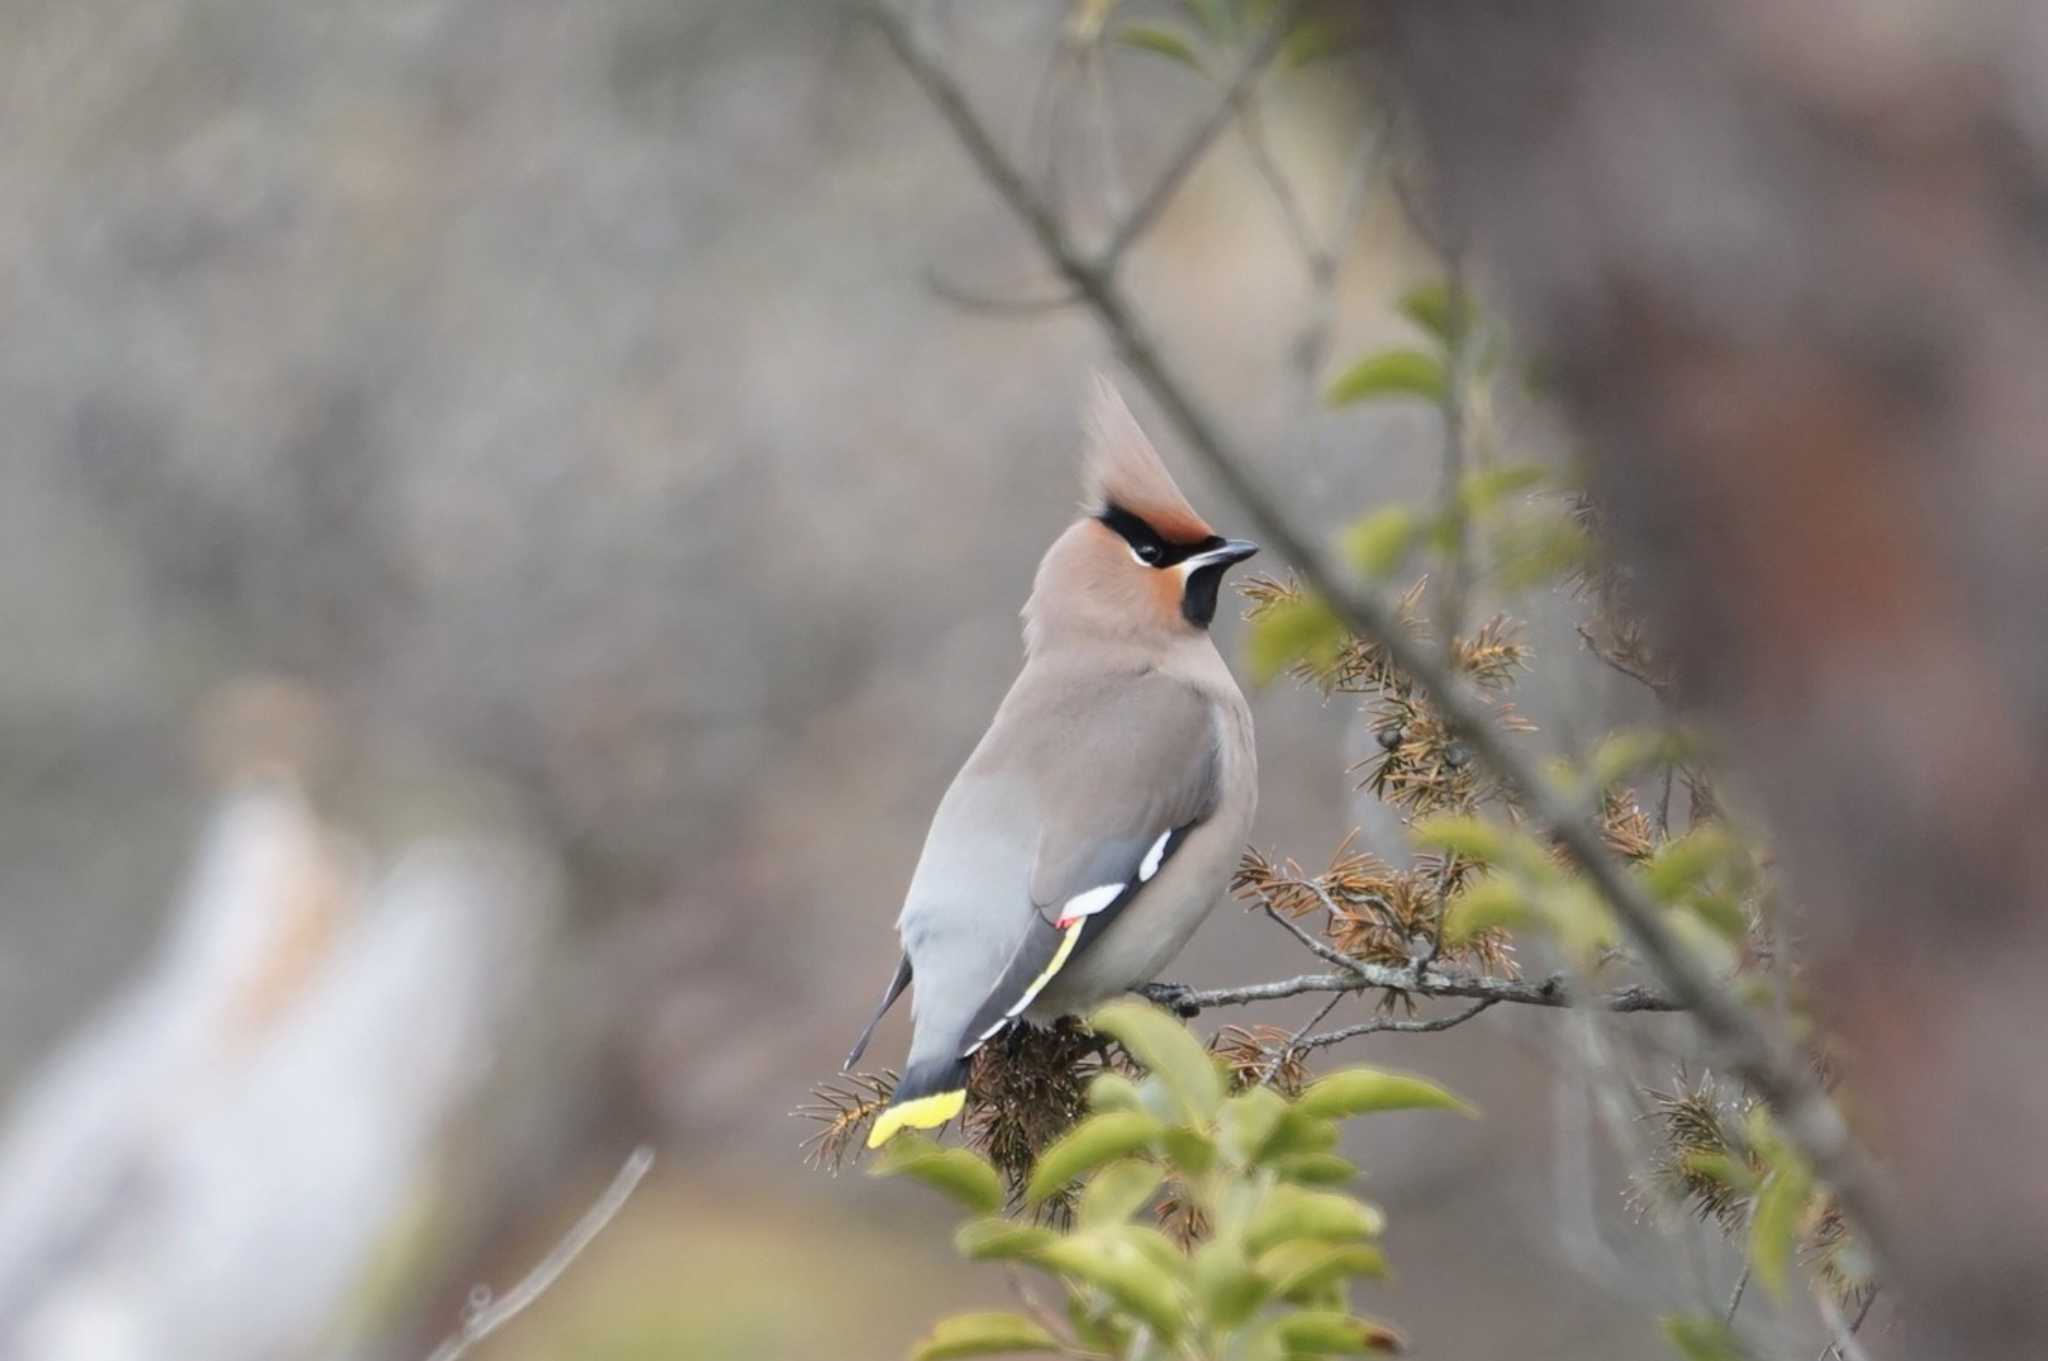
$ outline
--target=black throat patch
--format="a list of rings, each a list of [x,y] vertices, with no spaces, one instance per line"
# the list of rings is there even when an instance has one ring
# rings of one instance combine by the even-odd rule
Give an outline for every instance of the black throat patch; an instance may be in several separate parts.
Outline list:
[[[1214,534],[1196,542],[1176,542],[1162,537],[1146,520],[1111,502],[1096,518],[1121,537],[1144,565],[1162,570],[1180,565],[1192,557],[1222,547],[1226,540]],[[1230,564],[1216,563],[1198,568],[1187,577],[1180,606],[1182,615],[1196,628],[1207,628],[1214,618],[1223,573]]]

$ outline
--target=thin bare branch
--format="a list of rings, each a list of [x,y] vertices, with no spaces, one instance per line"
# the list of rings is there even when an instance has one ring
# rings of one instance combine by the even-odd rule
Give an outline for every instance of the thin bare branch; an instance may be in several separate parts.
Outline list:
[[[993,314],[1032,314],[1059,309],[1077,304],[1082,300],[1071,289],[1041,296],[1023,296],[1011,297],[981,292],[947,279],[935,268],[928,267],[925,272],[926,285],[936,296],[966,311]]]
[[[557,1244],[526,1276],[504,1295],[494,1298],[486,1285],[474,1288],[459,1329],[447,1337],[431,1354],[428,1361],[455,1361],[521,1313],[539,1298],[615,1218],[654,1163],[653,1147],[642,1145],[633,1150],[600,1198],[583,1214]]]
[[[1399,622],[1395,605],[1371,593],[1354,589],[1292,523],[1191,387],[1170,368],[1109,271],[1078,253],[976,116],[956,82],[926,53],[897,12],[879,3],[870,9],[899,59],[953,129],[985,178],[1029,228],[1046,256],[1084,297],[1125,362],[1185,442],[1230,492],[1267,546],[1290,561],[1347,629],[1381,643],[1393,665],[1411,675],[1535,821],[1549,829],[1617,916],[1647,962],[1666,982],[1674,1001],[1695,1013],[1705,1036],[1726,1065],[1741,1073],[1778,1114],[1782,1129],[1836,1193],[1880,1261],[1891,1258],[1894,1234],[1881,1175],[1813,1074],[1805,1055],[1782,1039],[1732,996],[1671,927],[1658,903],[1602,843],[1600,831],[1571,796],[1548,779],[1538,759],[1518,747],[1481,695]]]
[[[1304,1039],[1328,1016],[1343,999],[1344,994],[1339,993],[1334,995],[1275,1052],[1273,1061],[1257,1084],[1263,1086],[1272,1083],[1285,1067],[1289,1059],[1297,1050],[1313,1047],[1304,1043]]]
[[[1151,999],[1189,1015],[1213,1008],[1242,1005],[1320,992],[1342,992],[1378,988],[1424,997],[1456,997],[1555,1008],[1583,1005],[1618,1013],[1683,1011],[1673,999],[1646,987],[1632,986],[1603,993],[1583,994],[1574,990],[1567,976],[1560,973],[1535,981],[1433,970],[1417,971],[1358,961],[1344,972],[1305,975],[1261,983],[1201,991],[1174,984],[1154,984],[1140,990]]]
[[[1311,1049],[1324,1047],[1364,1035],[1386,1032],[1411,1033],[1434,1033],[1450,1029],[1472,1019],[1497,1004],[1498,998],[1477,1001],[1471,1006],[1450,1016],[1426,1020],[1410,1020],[1381,1018],[1297,1040],[1290,1048]]]
[[[1741,1304],[1751,1277],[1752,1267],[1746,1260],[1744,1266],[1732,1291],[1723,1316],[1724,1323],[1732,1324]]]
[[[1179,144],[1162,171],[1128,215],[1112,231],[1093,268],[1106,276],[1114,271],[1122,256],[1151,226],[1234,117],[1240,112],[1258,77],[1276,56],[1301,7],[1301,0],[1291,0],[1276,12],[1263,37],[1251,47],[1226,83],[1221,98]]]
[[[1268,917],[1295,937],[1297,941],[1321,959],[1340,968],[1354,971],[1364,962],[1355,960],[1306,932],[1296,923],[1277,912],[1268,904],[1262,908]],[[1323,895],[1327,908],[1327,895]],[[1320,887],[1315,890],[1321,895]]]
[[[1839,1361],[1869,1361],[1868,1354],[1854,1336],[1867,1316],[1875,1297],[1874,1292],[1866,1298],[1853,1323],[1846,1320],[1835,1300],[1831,1290],[1823,1286],[1813,1293],[1832,1340],[1822,1355],[1822,1361],[1831,1353]]]
[[[1328,251],[1319,241],[1292,183],[1281,169],[1266,138],[1264,124],[1256,98],[1249,93],[1242,102],[1238,128],[1255,171],[1266,184],[1280,211],[1286,232],[1302,259],[1305,271],[1316,281],[1325,274]]]
[[[1653,676],[1627,661],[1602,644],[1590,628],[1581,623],[1576,630],[1586,649],[1599,660],[1618,673],[1636,681],[1649,689],[1660,699],[1668,698],[1669,682]]]

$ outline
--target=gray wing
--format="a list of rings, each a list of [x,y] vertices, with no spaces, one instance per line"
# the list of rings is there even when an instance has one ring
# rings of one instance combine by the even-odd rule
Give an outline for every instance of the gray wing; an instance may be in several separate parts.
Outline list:
[[[1090,947],[1169,859],[1188,830],[1213,812],[1217,799],[1217,743],[1211,700],[1178,681],[1150,673],[1105,686],[1100,678],[1050,679],[1013,708],[1009,702],[971,768],[1028,773],[1029,803],[1037,823],[1026,888],[1030,913],[1001,967],[953,1043],[968,1054],[1020,1015],[1060,970]]]
[[[1081,707],[1081,721],[1072,724],[1057,759],[1048,763],[1043,816],[1030,884],[1033,905],[1057,919],[1069,902],[1107,885],[1135,883],[1162,837],[1205,819],[1216,805],[1217,743],[1212,702],[1189,686],[1153,674],[1103,693],[1095,702]]]

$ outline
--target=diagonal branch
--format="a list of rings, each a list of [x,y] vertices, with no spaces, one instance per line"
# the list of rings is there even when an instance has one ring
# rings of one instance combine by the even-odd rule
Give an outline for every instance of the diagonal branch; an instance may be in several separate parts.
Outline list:
[[[1291,562],[1347,629],[1380,642],[1393,663],[1413,677],[1537,822],[1549,828],[1616,915],[1645,959],[1669,986],[1674,1001],[1696,1013],[1702,1030],[1725,1064],[1740,1073],[1777,1113],[1782,1129],[1837,1194],[1880,1258],[1890,1258],[1895,1238],[1879,1173],[1802,1056],[1732,998],[1671,929],[1657,903],[1603,846],[1599,832],[1573,797],[1553,785],[1534,758],[1515,746],[1473,688],[1399,624],[1395,609],[1375,595],[1353,589],[1292,525],[1208,410],[1163,359],[1149,330],[1129,305],[1111,270],[1080,255],[976,116],[957,83],[923,50],[899,14],[878,3],[869,9],[901,61],[957,135],[983,175],[1029,228],[1046,256],[1088,304],[1120,354],[1184,440],[1232,494],[1267,544]]]
[[[1211,111],[1188,133],[1140,201],[1114,229],[1094,266],[1100,273],[1113,273],[1122,256],[1149,228],[1227,126],[1244,108],[1257,78],[1277,55],[1302,5],[1301,0],[1291,0],[1274,14],[1262,38],[1249,50],[1224,87],[1223,94]]]
[[[653,1164],[654,1149],[642,1144],[631,1153],[605,1191],[545,1257],[504,1296],[493,1297],[487,1287],[476,1287],[459,1328],[442,1341],[427,1361],[456,1361],[533,1304],[616,1217]]]

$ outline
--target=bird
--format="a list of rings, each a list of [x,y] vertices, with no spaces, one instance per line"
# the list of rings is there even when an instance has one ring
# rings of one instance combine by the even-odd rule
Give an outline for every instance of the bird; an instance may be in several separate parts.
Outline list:
[[[889,1008],[912,987],[912,1037],[903,1076],[869,1130],[868,1148],[879,1147],[902,1130],[940,1128],[964,1109],[968,1072],[976,1051],[1013,1025],[1048,1025],[1147,983],[1178,954],[1226,888],[1256,812],[1257,772],[1252,714],[1209,632],[1225,572],[1258,552],[1254,542],[1219,536],[1189,504],[1114,386],[1097,374],[1086,420],[1081,514],[1044,553],[1023,611],[1024,666],[936,810],[896,922],[903,955],[877,1009],[843,1064],[851,1072]]]

